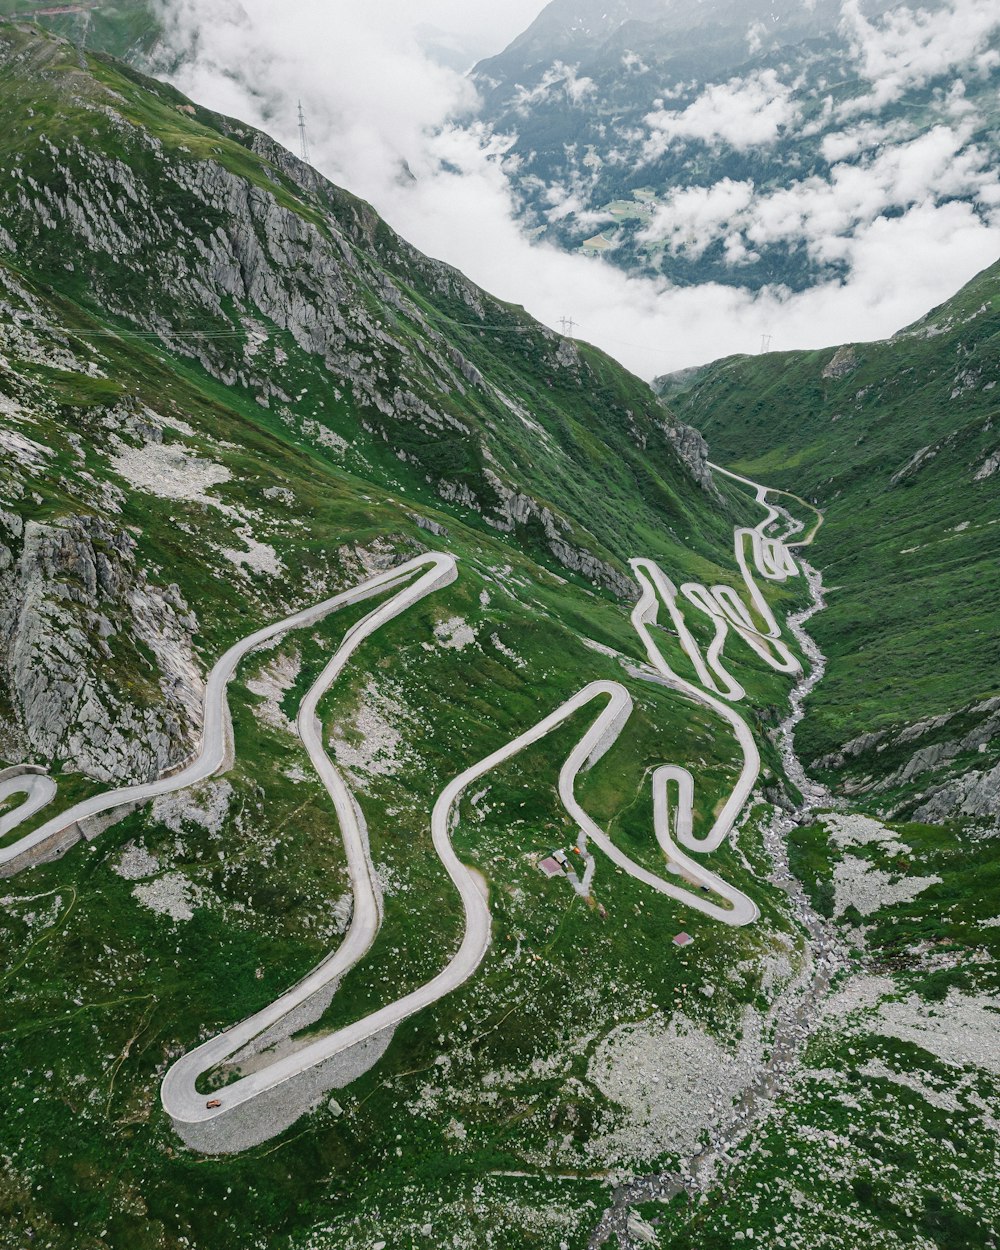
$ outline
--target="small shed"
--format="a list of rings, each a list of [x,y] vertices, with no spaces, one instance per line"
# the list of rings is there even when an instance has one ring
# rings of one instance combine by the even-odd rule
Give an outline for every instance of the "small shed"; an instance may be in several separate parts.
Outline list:
[[[682,947],[684,947],[692,943],[694,939],[686,932],[682,932],[676,935],[672,940],[675,945]]]

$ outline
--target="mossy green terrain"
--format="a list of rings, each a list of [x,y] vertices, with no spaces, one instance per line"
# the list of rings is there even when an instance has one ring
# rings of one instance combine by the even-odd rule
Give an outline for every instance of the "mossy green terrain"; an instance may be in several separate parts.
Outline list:
[[[885,1248],[930,1245],[965,1250],[992,1245],[998,1229],[996,1105],[1000,1089],[995,1043],[999,1004],[998,843],[958,824],[936,827],[912,824],[887,827],[863,821],[852,835],[836,837],[836,816],[793,832],[792,863],[839,929],[849,958],[817,1020],[789,1088],[742,1150],[722,1186],[691,1204],[676,1199],[667,1207],[650,1205],[661,1245],[686,1250],[712,1250],[739,1242],[830,1248],[861,1239]],[[905,886],[898,901],[873,908],[864,881],[879,873]]]
[[[567,343],[405,246],[360,202],[325,183],[264,139],[110,63],[15,26],[0,29],[0,88],[10,106],[2,143],[2,528],[9,579],[25,568],[38,534],[61,536],[69,519],[92,516],[133,544],[135,592],[175,586],[201,672],[249,631],[434,545],[458,556],[459,578],[371,638],[322,708],[326,737],[362,802],[387,906],[381,937],[311,1030],[331,1028],[405,992],[442,967],[461,937],[461,909],[430,843],[429,810],[442,785],[598,677],[626,682],[637,705],[620,745],[588,776],[580,796],[632,856],[663,865],[651,833],[648,769],[666,760],[698,760],[697,826],[707,825],[735,779],[739,754],[727,728],[674,694],[625,671],[644,660],[628,618],[628,557],[651,554],[679,580],[734,581],[732,526],[760,515],[745,493],[707,494],[674,450],[667,417],[647,388],[598,353]],[[803,949],[781,893],[755,877],[766,868],[754,825],[718,854],[718,871],[761,901],[762,924],[730,932],[600,864],[591,904],[537,870],[537,859],[576,840],[556,796],[557,766],[585,727],[583,715],[504,768],[464,804],[455,846],[489,881],[494,919],[492,951],[467,987],[401,1027],[383,1062],[281,1138],[236,1159],[200,1159],[183,1149],[158,1105],[159,1081],[172,1058],[275,998],[337,944],[351,912],[346,866],[334,815],[290,726],[300,699],[363,607],[336,614],[247,661],[230,690],[237,757],[222,778],[137,812],[99,838],[4,885],[3,1116],[8,1125],[0,1245],[67,1247],[369,1245],[372,1218],[425,1246],[476,1236],[494,1245],[583,1245],[604,1201],[609,1171],[679,1158],[668,1120],[638,1113],[592,1074],[599,1048],[623,1025],[663,1029],[680,1014],[735,1053],[748,1011],[766,1013]],[[157,662],[111,586],[77,643],[112,707],[141,708],[158,702]],[[0,685],[5,761],[37,757],[11,670]],[[772,720],[789,687],[746,652],[732,659],[760,717]],[[79,766],[67,738],[50,753],[63,804],[107,787]],[[62,607],[86,596],[75,564],[57,568],[43,592]],[[694,955],[670,943],[683,927],[695,937]],[[555,1174],[568,1193],[556,1206],[545,1187]],[[88,538],[97,564],[110,538]]]

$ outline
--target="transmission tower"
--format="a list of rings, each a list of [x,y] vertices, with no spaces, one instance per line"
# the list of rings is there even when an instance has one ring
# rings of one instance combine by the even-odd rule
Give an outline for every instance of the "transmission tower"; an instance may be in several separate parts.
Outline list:
[[[308,164],[310,163],[310,156],[306,130],[306,125],[304,112],[301,100],[298,103],[298,126],[300,137],[301,159]]]
[[[560,323],[564,336],[572,336],[573,332],[577,325],[577,323],[571,318],[564,317],[560,319]]]
[[[760,353],[764,354],[770,351],[771,344],[773,336],[770,334],[762,334],[761,341]]]

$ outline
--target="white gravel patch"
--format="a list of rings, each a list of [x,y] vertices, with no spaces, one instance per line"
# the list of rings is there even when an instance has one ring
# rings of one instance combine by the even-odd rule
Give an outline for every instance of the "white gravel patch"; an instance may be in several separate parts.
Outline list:
[[[363,789],[369,778],[395,776],[411,756],[399,727],[408,724],[412,718],[405,707],[385,685],[377,685],[375,679],[369,677],[363,690],[360,705],[352,721],[344,721],[334,727],[330,744],[337,763],[347,771],[352,781]]]
[[[307,418],[302,421],[302,430],[305,435],[313,439],[322,446],[341,454],[346,453],[349,449],[349,444],[343,437],[312,419]]]
[[[464,618],[456,616],[437,624],[434,628],[434,634],[441,646],[446,649],[464,650],[468,646],[476,643],[477,633]]]
[[[580,639],[584,646],[588,649],[599,654],[615,659],[624,658],[622,653],[614,649],[582,635]]]
[[[263,492],[264,497],[272,501],[280,503],[290,507],[294,505],[296,501],[294,493],[289,489],[282,487],[274,486],[266,488]]]
[[[839,917],[851,905],[864,917],[894,903],[912,900],[931,885],[941,883],[938,876],[921,877],[891,872],[873,865],[869,859],[848,853],[848,848],[876,846],[887,856],[910,855],[913,849],[900,841],[895,832],[874,819],[862,815],[830,813],[821,816],[831,842],[844,853],[842,860],[834,866],[833,880],[835,897],[834,914]]]
[[[132,895],[142,905],[157,913],[168,917],[176,921],[187,921],[193,918],[198,892],[193,883],[180,872],[172,872],[147,883],[137,884],[132,891]]]
[[[951,1093],[933,1088],[917,1076],[896,1071],[879,1059],[873,1057],[859,1071],[865,1076],[877,1079],[883,1079],[910,1090],[938,1109],[954,1112],[960,1111],[964,1109],[961,1101]]]
[[[873,1010],[881,1000],[895,992],[896,988],[895,982],[889,977],[861,974],[849,978],[825,1003],[822,1014],[823,1019],[844,1019],[859,1013]]]
[[[839,917],[851,905],[864,917],[884,907],[903,901],[910,901],[931,885],[940,883],[941,878],[935,875],[925,877],[905,876],[899,879],[897,874],[888,872],[871,865],[868,861],[849,854],[834,866],[834,915]]]
[[[887,855],[910,854],[911,848],[898,841],[896,833],[876,820],[862,815],[849,814],[827,813],[820,818],[827,829],[830,840],[841,850],[851,846],[863,846],[879,843]]]
[[[161,869],[160,861],[145,848],[134,844],[129,844],[124,848],[117,861],[111,865],[113,871],[120,877],[126,880],[136,881],[155,876]]]
[[[132,486],[162,498],[194,502],[217,507],[220,502],[206,494],[207,490],[231,480],[232,475],[223,465],[197,457],[190,449],[178,444],[150,443],[138,448],[121,445],[111,459],[111,467]]]
[[[263,668],[259,676],[246,682],[248,690],[263,700],[254,710],[259,720],[268,726],[294,734],[295,726],[282,709],[281,704],[285,695],[294,685],[301,671],[301,654],[278,656]]]
[[[882,1003],[878,1013],[878,1029],[884,1035],[915,1044],[950,1065],[979,1067],[1000,1076],[1000,996],[968,996],[952,989],[942,1003],[927,1003],[915,994],[902,1001]]]
[[[238,568],[272,577],[281,577],[286,570],[272,545],[258,541],[253,535],[249,528],[244,526],[237,530],[237,536],[246,548],[242,551],[232,548],[220,549],[225,559]]]
[[[617,1166],[626,1161],[651,1161],[669,1150],[687,1156],[697,1149],[700,1135],[747,1085],[760,1059],[759,1017],[749,1009],[744,1019],[744,1037],[736,1055],[683,1014],[675,1014],[667,1024],[657,1017],[616,1027],[597,1047],[588,1067],[588,1078],[622,1110],[603,1131],[599,1127],[587,1147],[593,1161]]]
[[[224,779],[175,793],[157,797],[154,801],[152,812],[154,819],[176,834],[183,833],[186,825],[194,825],[216,834],[221,832],[229,811],[230,801],[233,793],[232,786]]]
[[[493,633],[490,639],[491,643],[497,651],[515,664],[518,668],[523,669],[527,667],[527,662],[515,651],[504,644],[497,633]]]

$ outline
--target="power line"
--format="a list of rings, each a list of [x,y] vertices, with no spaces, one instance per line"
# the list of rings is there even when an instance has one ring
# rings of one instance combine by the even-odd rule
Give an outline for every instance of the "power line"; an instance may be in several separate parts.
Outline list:
[[[221,339],[246,338],[247,332],[241,329],[201,331],[167,328],[155,331],[142,331],[123,328],[119,330],[95,330],[45,324],[38,325],[19,320],[18,325],[55,334],[61,334],[84,338],[119,338],[126,336],[143,339],[183,338],[212,340]]]
[[[302,103],[299,99],[298,106],[298,127],[300,135],[301,159],[307,164],[311,164],[307,137],[305,117]]]

